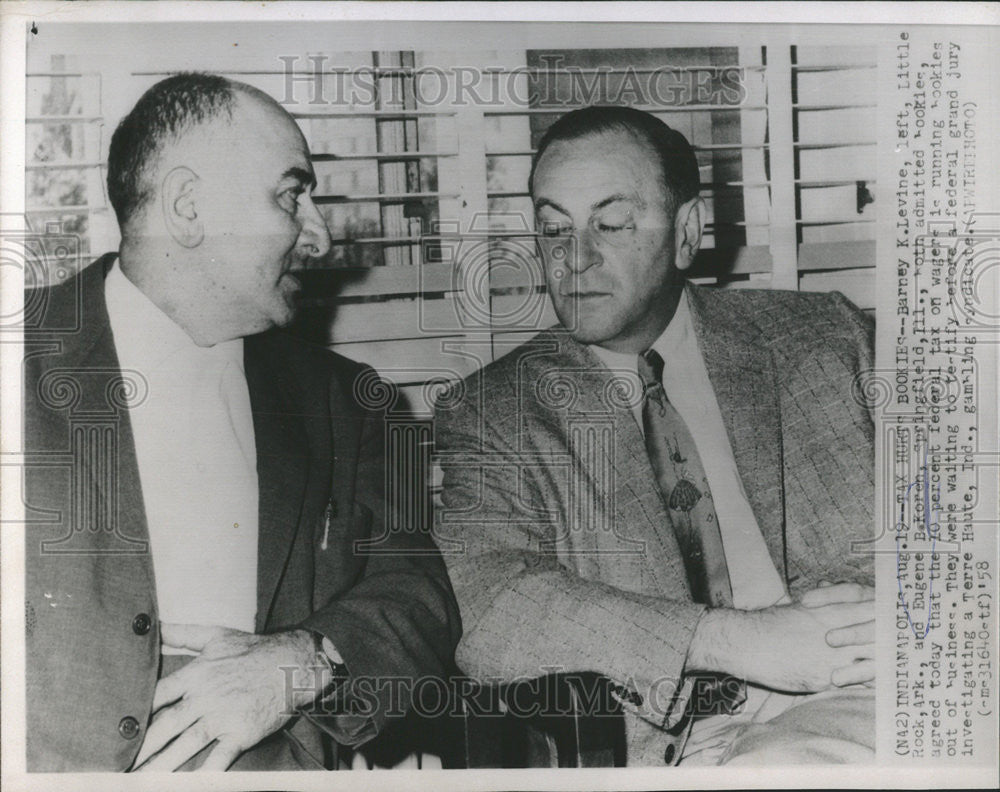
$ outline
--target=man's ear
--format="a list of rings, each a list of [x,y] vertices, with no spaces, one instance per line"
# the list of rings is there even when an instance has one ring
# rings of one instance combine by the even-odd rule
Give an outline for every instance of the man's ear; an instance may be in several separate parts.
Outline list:
[[[703,221],[705,214],[705,206],[702,198],[698,196],[682,204],[678,209],[675,216],[675,263],[676,269],[683,271],[691,266],[700,247],[703,229]]]
[[[204,240],[204,225],[198,215],[196,190],[199,180],[197,174],[187,167],[180,166],[173,169],[164,177],[161,191],[164,222],[171,237],[180,245],[186,248],[195,248]]]

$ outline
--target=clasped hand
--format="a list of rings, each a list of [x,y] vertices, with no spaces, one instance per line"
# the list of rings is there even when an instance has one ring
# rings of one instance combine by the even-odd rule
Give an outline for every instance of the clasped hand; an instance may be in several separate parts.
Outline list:
[[[298,706],[308,703],[308,693],[299,684],[287,686],[285,669],[309,669],[315,661],[312,637],[302,629],[261,636],[227,628],[161,623],[161,638],[164,645],[199,652],[193,661],[156,683],[152,709],[154,716],[132,768],[144,771],[173,771],[211,744],[216,743],[199,769],[224,771],[241,753],[284,725]],[[288,689],[294,693],[296,700],[288,700]]]
[[[851,583],[823,584],[805,593],[798,602],[774,607],[758,612],[761,655],[753,665],[764,670],[754,680],[771,688],[793,692],[811,692],[857,684],[872,685],[875,676],[874,635],[874,587]]]

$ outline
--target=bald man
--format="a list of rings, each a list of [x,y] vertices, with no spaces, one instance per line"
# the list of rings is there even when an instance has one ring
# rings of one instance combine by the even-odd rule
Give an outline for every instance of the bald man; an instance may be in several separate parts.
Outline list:
[[[34,459],[72,452],[73,471],[29,464],[26,502],[46,515],[27,530],[27,621],[28,767],[32,771],[125,770],[323,768],[330,753],[327,737],[352,746],[368,740],[409,705],[405,686],[383,682],[445,673],[459,635],[459,619],[447,576],[424,525],[387,533],[383,418],[354,401],[354,382],[372,370],[280,332],[292,320],[300,286],[294,271],[329,251],[329,234],[311,195],[315,179],[306,142],[296,123],[277,103],[252,87],[212,75],[180,74],[150,87],[117,128],[110,145],[107,189],[121,229],[121,248],[44,293],[41,327],[26,334],[26,447]],[[76,330],[60,333],[78,312]]]

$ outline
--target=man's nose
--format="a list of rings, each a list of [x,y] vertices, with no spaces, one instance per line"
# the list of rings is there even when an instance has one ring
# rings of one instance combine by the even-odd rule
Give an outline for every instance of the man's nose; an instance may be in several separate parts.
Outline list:
[[[331,239],[324,219],[317,206],[309,198],[300,209],[300,215],[302,226],[296,247],[302,256],[313,258],[322,258],[329,252],[331,245]]]
[[[567,264],[571,272],[575,274],[581,274],[591,267],[602,263],[603,259],[595,240],[592,229],[587,227],[574,234],[572,238],[573,245],[566,258]]]

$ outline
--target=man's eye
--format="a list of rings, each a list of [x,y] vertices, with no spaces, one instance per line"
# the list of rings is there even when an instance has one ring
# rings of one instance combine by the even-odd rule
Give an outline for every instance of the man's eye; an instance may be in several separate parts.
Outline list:
[[[279,196],[278,201],[282,208],[292,214],[296,213],[300,196],[304,193],[304,189],[300,187],[296,187],[282,191]]]
[[[600,234],[616,234],[634,229],[635,225],[631,217],[626,216],[624,217],[607,217],[594,220],[594,227]]]

